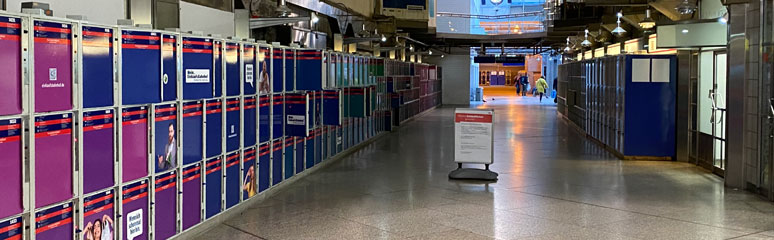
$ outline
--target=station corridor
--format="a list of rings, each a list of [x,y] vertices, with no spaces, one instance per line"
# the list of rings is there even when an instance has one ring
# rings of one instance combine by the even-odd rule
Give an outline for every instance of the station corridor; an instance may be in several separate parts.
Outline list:
[[[774,204],[746,191],[724,188],[722,179],[692,164],[675,162],[643,161],[621,161],[581,135],[557,115],[553,99],[544,99],[541,105],[535,97],[487,96],[487,102],[474,107],[495,109],[495,161],[491,168],[500,174],[497,183],[450,181],[446,175],[457,166],[453,161],[453,107],[436,109],[390,133],[351,155],[316,171],[252,206],[246,211],[204,232],[198,239],[549,239],[774,239]]]

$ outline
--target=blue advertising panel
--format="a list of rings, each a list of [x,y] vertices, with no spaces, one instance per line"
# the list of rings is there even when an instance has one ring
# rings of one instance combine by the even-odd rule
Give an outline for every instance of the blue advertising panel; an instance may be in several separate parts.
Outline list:
[[[212,217],[221,212],[222,208],[222,182],[223,175],[222,166],[223,162],[221,156],[206,160],[205,193],[205,200],[206,204],[205,209],[205,215],[207,219]]]
[[[190,100],[209,98],[213,97],[213,83],[212,79],[213,57],[213,48],[212,39],[192,37],[183,37],[183,79],[183,99]]]
[[[178,60],[177,39],[177,35],[162,34],[162,68],[163,74],[161,78],[162,84],[162,102],[177,100],[177,79],[178,81],[177,66]]]
[[[239,43],[226,42],[225,57],[226,64],[225,71],[226,92],[227,96],[237,96],[241,94],[240,72],[241,72],[239,63],[240,53],[239,49],[240,47]]]
[[[314,49],[312,50],[297,50],[297,63],[298,67],[296,70],[297,74],[296,87],[297,90],[302,90],[317,91],[322,90],[322,51]]]
[[[124,240],[132,239],[127,236],[132,235],[134,240],[147,240],[149,231],[147,227],[149,226],[149,204],[148,200],[149,186],[146,178],[139,181],[122,186],[122,211],[121,213],[123,217],[122,224],[123,233],[121,238]],[[132,224],[128,226],[131,221]]]
[[[285,71],[285,84],[284,88],[285,92],[295,91],[295,72],[296,62],[295,60],[296,50],[292,49],[284,49],[285,55],[284,67]]]
[[[192,163],[201,161],[203,158],[203,139],[204,135],[203,116],[203,100],[193,101],[183,103],[183,150],[183,164],[187,165]]]
[[[161,75],[161,50],[160,52],[161,41],[158,33],[146,31],[122,30],[121,60],[122,85],[122,105],[135,104],[157,103],[161,101]]]
[[[237,151],[240,147],[240,98],[231,98],[227,99],[226,110],[226,152]]]
[[[271,84],[272,80],[270,76],[271,64],[272,64],[271,57],[271,49],[267,47],[259,47],[257,59],[258,63],[257,74],[259,92],[261,95],[268,94],[272,92]]]
[[[272,106],[273,104],[272,113],[272,139],[280,138],[284,136],[284,96],[281,94],[274,94],[273,99]]]
[[[116,231],[114,221],[115,198],[113,189],[107,190],[93,195],[84,197],[82,210],[83,224],[83,229],[79,235],[83,236],[79,239],[115,239]]]
[[[273,51],[271,67],[272,67],[272,84],[273,93],[280,93],[284,91],[285,77],[285,73],[284,48],[274,48]]]
[[[113,106],[114,61],[113,60],[113,30],[109,28],[82,26],[82,69],[81,73],[82,81],[82,99],[84,108]]]
[[[176,234],[177,212],[177,191],[176,187],[177,183],[177,171],[169,171],[155,176],[154,181],[154,193],[155,193],[153,201],[154,207],[154,237],[161,239],[166,239]]]
[[[239,203],[240,199],[239,197],[240,193],[240,168],[239,164],[240,160],[239,158],[240,154],[238,151],[231,153],[227,154],[226,159],[225,184],[225,201],[226,205],[225,208],[227,209],[232,207]]]
[[[71,113],[66,113],[35,117],[34,129],[35,133],[34,141],[35,147],[35,206],[36,208],[63,201],[72,198],[73,194],[72,147],[72,132],[73,122]]]
[[[243,151],[242,184],[241,183],[242,195],[244,201],[254,196],[258,193],[257,183],[256,166],[256,149],[253,145],[253,147],[245,148]]]
[[[262,192],[269,188],[271,184],[270,180],[271,172],[271,149],[270,143],[264,143],[259,146],[258,169],[258,182],[259,192]]]
[[[245,96],[244,99],[244,107],[243,114],[244,118],[243,123],[244,123],[243,146],[251,146],[256,144],[257,139],[257,119],[256,96]]]
[[[155,167],[155,172],[157,173],[175,169],[178,163],[177,148],[177,120],[176,116],[177,112],[177,105],[174,103],[167,103],[154,106],[155,121],[154,130],[154,138],[155,142],[154,147],[154,155],[153,160]]]
[[[243,90],[244,95],[252,95],[256,94],[257,84],[256,79],[257,81],[256,73],[257,75],[256,62],[256,55],[255,53],[256,49],[255,45],[249,44],[244,44],[243,66],[244,72],[243,71],[244,77],[244,86]]]
[[[259,115],[258,123],[259,133],[259,142],[263,143],[269,141],[271,137],[271,104],[270,96],[263,95],[259,97],[258,109]]]
[[[222,107],[223,107],[221,99],[212,99],[206,101],[206,108],[205,112],[206,116],[206,157],[211,158],[222,154],[222,140],[223,132]]]
[[[214,91],[213,92],[213,97],[221,97],[223,94],[223,87],[224,83],[223,74],[223,67],[222,62],[223,58],[222,54],[223,54],[222,48],[223,46],[223,42],[218,40],[213,40],[213,73],[212,78]]]
[[[304,165],[305,157],[305,137],[295,137],[295,167],[295,171],[296,173],[300,173],[305,170],[305,163]]]
[[[0,159],[0,179],[4,184],[0,185],[0,191],[4,194],[0,201],[0,218],[4,218],[13,215],[22,213],[23,209],[23,200],[22,189],[23,181],[22,174],[23,170],[22,147],[22,125],[21,118],[8,119],[0,120],[0,151],[3,155]]]
[[[305,151],[304,164],[307,169],[313,167],[315,164],[315,160],[314,162],[315,156],[315,141],[320,139],[316,139],[314,133],[313,135],[313,130],[312,133],[308,135],[310,136],[305,137],[305,147],[306,145]]]
[[[293,137],[286,137],[284,140],[284,170],[285,168],[284,175],[284,179],[288,179],[294,175],[295,156],[294,145],[295,142]]]
[[[272,143],[272,161],[271,165],[272,171],[272,185],[279,184],[283,179],[283,139],[275,139]]]
[[[201,221],[201,197],[202,193],[201,162],[192,164],[183,168],[182,179],[182,220],[182,226],[183,230],[187,229],[197,224]]]
[[[83,192],[88,194],[95,191],[109,187],[114,185],[114,140],[113,109],[83,112],[82,127],[83,134],[82,139],[83,181]]]
[[[341,91],[337,90],[324,90],[322,93],[322,103],[323,119],[322,124],[327,125],[340,126],[342,117],[341,104]]]
[[[295,136],[300,137],[306,137],[309,133],[309,124],[308,120],[309,104],[308,106],[309,99],[308,95],[304,93],[285,93],[285,135],[291,137]]]
[[[73,208],[71,202],[57,205],[35,212],[35,239],[56,239],[67,240],[74,239],[73,234]]]

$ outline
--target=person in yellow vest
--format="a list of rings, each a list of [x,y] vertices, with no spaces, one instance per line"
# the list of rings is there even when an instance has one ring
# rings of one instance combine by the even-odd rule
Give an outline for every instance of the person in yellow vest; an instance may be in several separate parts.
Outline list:
[[[541,76],[536,82],[537,93],[538,93],[540,98],[540,102],[542,102],[542,99],[545,92],[548,87],[547,83],[543,76]]]

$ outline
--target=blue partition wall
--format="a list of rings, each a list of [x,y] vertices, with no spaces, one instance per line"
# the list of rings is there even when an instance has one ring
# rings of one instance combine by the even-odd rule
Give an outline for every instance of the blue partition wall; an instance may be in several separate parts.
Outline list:
[[[113,106],[113,86],[114,72],[112,39],[113,37],[113,29],[100,27],[82,26],[82,49],[83,47],[82,70],[81,74],[83,86],[83,107],[87,108]]]
[[[135,104],[157,103],[161,101],[161,65],[160,63],[161,55],[160,47],[161,43],[159,33],[155,32],[134,30],[122,30],[121,54],[122,66],[121,64],[122,82],[121,88],[122,94],[122,104],[126,105]]]
[[[187,37],[183,37],[182,48],[183,46],[183,99],[188,100],[209,98],[213,97],[213,62],[213,47],[212,40],[207,38]]]
[[[169,101],[173,101],[177,99],[177,82],[178,78],[177,67],[178,60],[177,58],[178,50],[176,45],[177,43],[177,35],[162,34],[163,43],[162,44],[162,68],[163,74],[161,78],[162,86],[162,102]]]

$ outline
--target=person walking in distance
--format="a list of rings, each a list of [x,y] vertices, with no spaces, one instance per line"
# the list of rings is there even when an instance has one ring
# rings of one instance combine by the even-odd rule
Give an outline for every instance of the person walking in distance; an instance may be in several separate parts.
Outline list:
[[[521,96],[526,96],[527,88],[527,87],[529,83],[528,77],[526,75],[522,75],[519,80],[519,84],[521,84]]]
[[[548,85],[545,79],[544,79],[542,75],[536,82],[537,93],[539,94],[540,102],[542,102],[542,99],[545,92],[548,87]]]

